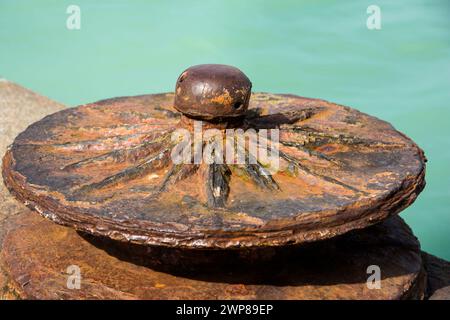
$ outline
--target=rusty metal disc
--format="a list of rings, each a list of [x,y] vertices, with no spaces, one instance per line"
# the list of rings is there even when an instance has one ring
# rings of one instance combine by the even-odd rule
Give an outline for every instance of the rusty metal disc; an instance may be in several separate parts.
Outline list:
[[[225,94],[214,87],[207,98],[207,108],[216,108],[215,101],[222,101],[224,108],[211,109],[204,128],[215,128],[223,133],[229,128],[246,130],[279,129],[279,169],[268,176],[266,166],[260,162],[240,164],[175,164],[170,156],[175,144],[171,134],[180,127],[192,131],[194,120],[179,113],[174,107],[173,93],[115,98],[64,110],[49,116],[30,126],[18,136],[4,157],[3,174],[6,185],[17,197],[42,215],[56,222],[92,234],[140,244],[198,248],[223,248],[285,245],[329,238],[356,228],[364,228],[402,210],[411,204],[424,187],[425,159],[423,152],[414,142],[385,122],[350,108],[322,100],[282,94],[254,93],[246,100],[251,84],[241,75],[245,93],[229,93],[234,87],[229,84],[223,87]],[[229,108],[237,102],[245,112],[235,113]]]
[[[422,267],[419,244],[409,228],[399,217],[393,217],[379,224],[363,230],[356,230],[330,240],[312,243],[305,246],[292,246],[261,249],[287,250],[287,259],[277,259],[262,266],[258,262],[248,266],[223,267],[218,271],[175,274],[157,271],[137,263],[122,256],[117,257],[90,244],[72,229],[57,225],[31,212],[27,211],[9,218],[3,228],[4,236],[0,238],[0,272],[4,272],[8,280],[0,290],[0,297],[31,299],[259,299],[420,299],[424,297],[425,283],[425,274]],[[194,259],[196,250],[188,249],[165,248],[160,254],[152,254],[152,259],[156,261],[169,253],[175,260],[179,252],[185,251],[184,256]],[[379,287],[372,286],[372,279],[367,286],[368,279],[374,272],[373,266],[381,268]],[[78,269],[80,280],[78,288],[73,287],[74,268]],[[242,250],[230,250],[237,253]]]

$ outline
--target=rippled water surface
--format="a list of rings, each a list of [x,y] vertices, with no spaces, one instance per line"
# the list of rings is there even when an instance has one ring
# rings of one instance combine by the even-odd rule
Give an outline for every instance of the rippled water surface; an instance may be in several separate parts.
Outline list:
[[[319,97],[351,106],[386,120],[415,140],[425,151],[428,158],[427,187],[416,202],[402,214],[419,238],[425,250],[450,260],[450,2],[446,0],[360,1],[77,1],[34,1],[0,0],[0,75],[68,105],[75,105],[109,97],[166,91],[172,91],[177,77],[184,68],[199,63],[221,63],[235,65],[249,75],[256,91],[291,93],[312,97]],[[81,30],[67,30],[66,24],[68,4],[77,4],[81,9]],[[381,8],[382,30],[367,30],[367,6],[375,4]]]

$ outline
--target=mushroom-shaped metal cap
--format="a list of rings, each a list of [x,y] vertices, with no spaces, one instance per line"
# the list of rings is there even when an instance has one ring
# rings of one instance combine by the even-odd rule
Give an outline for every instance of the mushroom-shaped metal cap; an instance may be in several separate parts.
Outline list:
[[[226,65],[214,64],[204,64],[191,67],[185,70],[179,77],[176,84],[174,107],[186,116],[206,120],[217,120],[242,116],[246,111],[248,107],[251,91],[252,84],[246,75],[238,68]]]

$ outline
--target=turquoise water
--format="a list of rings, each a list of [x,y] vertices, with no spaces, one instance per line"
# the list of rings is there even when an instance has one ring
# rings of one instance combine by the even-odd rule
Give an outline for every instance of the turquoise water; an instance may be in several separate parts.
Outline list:
[[[348,105],[386,120],[415,140],[425,151],[428,158],[427,187],[416,202],[402,214],[419,238],[424,249],[450,260],[450,1],[376,1],[164,1],[0,1],[0,75],[68,105],[75,105],[115,96],[172,91],[177,77],[184,68],[199,63],[223,63],[238,66],[251,78],[255,91],[290,93],[321,98]],[[68,4],[78,4],[81,10],[81,30],[67,30],[66,25]],[[381,8],[382,30],[367,30],[367,6],[375,4]]]

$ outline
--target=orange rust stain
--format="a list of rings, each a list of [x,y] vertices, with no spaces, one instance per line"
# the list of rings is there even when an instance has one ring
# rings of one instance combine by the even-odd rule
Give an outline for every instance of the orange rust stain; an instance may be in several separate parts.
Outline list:
[[[227,90],[224,90],[224,93],[211,99],[211,102],[224,105],[229,105],[231,104],[233,99],[232,98]]]
[[[320,152],[327,155],[334,154],[340,152],[347,152],[350,148],[347,146],[339,144],[325,144],[315,149],[315,151]]]

